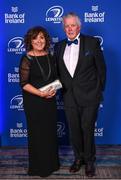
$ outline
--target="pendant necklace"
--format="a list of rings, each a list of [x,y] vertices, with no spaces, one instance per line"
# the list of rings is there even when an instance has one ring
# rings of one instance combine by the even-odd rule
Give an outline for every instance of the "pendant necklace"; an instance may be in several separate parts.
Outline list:
[[[50,60],[47,54],[46,58],[47,56],[48,69],[48,75],[45,74],[44,70],[40,64],[37,57],[34,52],[33,52],[35,59],[38,65],[44,80],[47,81],[50,77],[51,73],[51,69]]]

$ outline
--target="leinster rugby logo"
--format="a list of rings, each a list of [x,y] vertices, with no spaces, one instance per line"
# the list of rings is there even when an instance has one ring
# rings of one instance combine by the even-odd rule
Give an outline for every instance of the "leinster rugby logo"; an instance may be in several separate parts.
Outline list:
[[[100,42],[101,50],[103,50],[103,38],[102,37],[97,35],[98,36],[93,36],[97,38],[98,38]]]
[[[15,37],[11,39],[8,43],[8,52],[13,52],[17,54],[22,54],[20,53],[25,52],[24,43],[24,39],[21,37]]]
[[[64,12],[63,7],[61,6],[53,6],[47,10],[46,13],[46,20],[47,22],[60,23],[62,20],[62,16]]]
[[[8,47],[11,48],[23,48],[24,44],[23,42],[23,38],[21,37],[15,37],[11,39],[8,43]]]
[[[18,95],[16,96],[15,96],[11,99],[10,104],[10,109],[16,110],[20,111],[18,110],[23,110],[23,99],[22,95]]]
[[[65,135],[65,124],[62,122],[58,122],[57,127],[57,133],[58,137],[61,137]]]

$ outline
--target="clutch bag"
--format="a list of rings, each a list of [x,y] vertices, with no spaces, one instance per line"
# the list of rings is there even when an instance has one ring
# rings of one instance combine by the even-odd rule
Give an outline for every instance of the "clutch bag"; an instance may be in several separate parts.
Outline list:
[[[62,89],[62,85],[59,79],[56,79],[56,80],[38,89],[41,91],[44,91],[49,89],[51,87],[56,90],[60,89],[61,87]]]

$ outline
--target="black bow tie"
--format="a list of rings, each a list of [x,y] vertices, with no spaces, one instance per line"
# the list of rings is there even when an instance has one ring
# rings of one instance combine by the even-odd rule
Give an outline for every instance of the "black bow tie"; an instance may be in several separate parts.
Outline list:
[[[77,45],[78,44],[78,40],[76,39],[72,41],[68,40],[67,41],[68,46],[69,46],[73,43]]]

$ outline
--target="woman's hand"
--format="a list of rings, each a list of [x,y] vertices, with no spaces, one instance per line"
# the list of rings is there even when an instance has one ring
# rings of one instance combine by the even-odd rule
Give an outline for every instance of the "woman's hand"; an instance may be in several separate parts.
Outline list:
[[[44,91],[40,91],[40,95],[41,97],[50,98],[54,96],[55,96],[56,93],[55,88],[54,90],[51,86],[49,89]]]
[[[46,98],[50,98],[54,96],[56,94],[56,90],[52,87],[51,87],[44,91],[41,91],[30,84],[26,84],[23,88],[24,90],[35,95]]]

